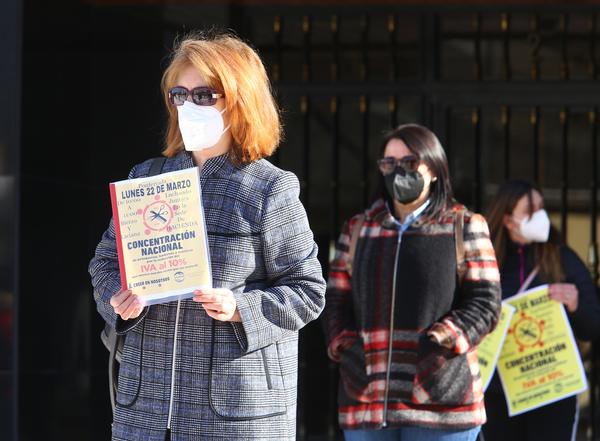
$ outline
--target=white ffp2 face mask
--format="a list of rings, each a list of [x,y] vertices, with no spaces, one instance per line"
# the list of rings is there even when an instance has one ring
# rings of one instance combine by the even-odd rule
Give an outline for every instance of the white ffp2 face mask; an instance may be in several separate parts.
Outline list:
[[[229,127],[224,129],[224,123],[222,115],[225,111],[225,109],[221,112],[212,106],[200,106],[185,100],[183,105],[177,107],[179,128],[185,147],[186,151],[197,151],[213,147],[218,142],[222,135]]]
[[[549,237],[551,222],[545,209],[541,209],[533,213],[534,214],[529,218],[524,218],[520,223],[520,233],[524,238],[533,242],[547,242]]]

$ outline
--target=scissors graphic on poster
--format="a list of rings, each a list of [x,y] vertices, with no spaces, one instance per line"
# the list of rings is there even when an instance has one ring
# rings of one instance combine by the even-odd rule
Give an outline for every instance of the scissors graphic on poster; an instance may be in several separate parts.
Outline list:
[[[144,208],[143,213],[143,221],[145,226],[149,229],[155,231],[160,231],[168,227],[173,217],[173,208],[166,201],[160,200],[156,200]]]
[[[164,223],[168,222],[167,221],[168,212],[165,208],[165,204],[163,204],[156,210],[150,210],[151,216],[151,220],[154,221],[160,220]]]
[[[523,312],[522,311],[515,324],[509,329],[508,333],[513,335],[518,346],[519,352],[523,352],[525,348],[538,346],[543,348],[544,344],[542,338],[545,324],[545,320],[537,320]]]

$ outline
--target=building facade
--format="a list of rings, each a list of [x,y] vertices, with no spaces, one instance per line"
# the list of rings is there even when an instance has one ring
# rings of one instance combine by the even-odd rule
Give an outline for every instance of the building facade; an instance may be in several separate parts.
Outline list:
[[[0,53],[4,54],[0,70],[0,284],[0,439],[15,440],[55,439],[106,440],[110,425],[105,349],[98,338],[102,325],[92,298],[87,264],[111,214],[107,183],[122,179],[133,165],[161,152],[165,117],[159,86],[167,55],[175,39],[189,31],[210,28],[231,29],[256,47],[266,63],[283,116],[285,140],[271,161],[299,175],[302,193],[326,271],[329,252],[343,221],[366,205],[375,186],[381,133],[402,122],[420,122],[436,131],[447,151],[457,198],[472,208],[481,211],[502,181],[517,176],[537,182],[544,190],[548,208],[567,241],[589,265],[594,280],[598,281],[598,164],[600,5],[595,2],[418,2],[270,2],[263,1],[205,2],[149,0],[71,0],[60,2],[5,0],[0,5]],[[337,439],[336,410],[337,367],[327,360],[320,323],[311,323],[301,334],[298,436],[300,440]],[[591,345],[581,345],[590,379],[590,393],[582,397],[580,439],[598,439],[598,354]]]

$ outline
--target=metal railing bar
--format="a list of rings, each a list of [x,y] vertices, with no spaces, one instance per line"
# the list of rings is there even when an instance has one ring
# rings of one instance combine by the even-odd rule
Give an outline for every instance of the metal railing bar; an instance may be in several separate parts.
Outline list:
[[[511,177],[511,140],[510,138],[511,134],[510,130],[511,114],[511,110],[509,106],[502,106],[501,111],[501,123],[503,131],[503,140],[504,162],[504,179],[507,180]]]
[[[562,167],[561,190],[561,234],[564,242],[566,243],[568,222],[568,181],[569,177],[568,172],[569,159],[568,146],[568,121],[569,117],[568,108],[564,107],[560,112],[559,116],[562,129]]]
[[[472,116],[472,121],[474,128],[474,178],[473,183],[474,205],[476,211],[479,212],[482,208],[482,125],[481,118],[482,114],[481,109],[478,107],[474,109]]]
[[[537,185],[541,185],[540,178],[540,120],[540,106],[536,106],[531,109],[530,122],[532,126],[533,134],[533,155],[532,172],[533,180]]]

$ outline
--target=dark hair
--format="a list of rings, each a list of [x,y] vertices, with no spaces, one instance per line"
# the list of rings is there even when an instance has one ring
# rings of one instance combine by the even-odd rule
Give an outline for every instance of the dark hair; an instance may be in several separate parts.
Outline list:
[[[382,156],[388,143],[394,139],[401,140],[406,146],[417,158],[425,163],[437,180],[430,183],[430,198],[431,202],[424,215],[430,219],[438,219],[454,204],[453,193],[450,180],[447,158],[444,149],[435,134],[427,128],[417,124],[403,124],[385,134],[380,149],[380,155]],[[386,188],[382,174],[380,176],[375,198],[384,198],[392,208],[392,198]]]
[[[533,215],[533,191],[535,190],[542,194],[541,190],[533,184],[524,180],[511,180],[506,182],[499,188],[488,209],[486,217],[490,231],[490,235],[495,251],[500,269],[502,269],[506,255],[506,247],[508,240],[508,234],[504,222],[504,216],[512,214],[518,202],[522,197],[527,196],[529,203],[529,214]],[[551,225],[549,240],[544,243],[535,242],[531,244],[535,265],[539,265],[540,271],[540,278],[549,283],[562,281],[564,276],[560,259],[560,248],[562,241],[559,232]]]

